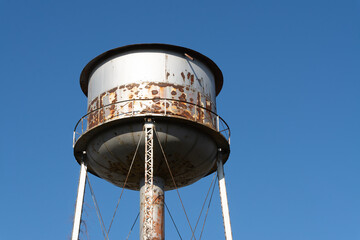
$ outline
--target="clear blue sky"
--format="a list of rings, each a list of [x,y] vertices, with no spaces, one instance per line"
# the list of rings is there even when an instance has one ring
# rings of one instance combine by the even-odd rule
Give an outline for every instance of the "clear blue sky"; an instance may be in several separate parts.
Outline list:
[[[188,1],[20,1],[0,0],[0,15],[1,116],[0,153],[0,221],[1,239],[66,239],[70,236],[79,172],[79,167],[72,154],[72,133],[74,125],[86,110],[86,99],[79,87],[79,76],[82,69],[92,58],[109,49],[133,43],[158,42],[189,47],[206,55],[216,62],[224,73],[224,87],[217,100],[220,115],[228,122],[232,131],[232,153],[225,168],[234,239],[251,240],[360,240],[360,96],[360,0],[292,0]],[[110,234],[110,239],[125,239],[138,210],[138,192],[126,191]],[[120,189],[92,176],[91,180],[106,224],[110,221]],[[182,189],[181,193],[193,226],[212,177],[207,177],[195,185]],[[218,191],[216,188],[203,239],[224,239]],[[87,190],[84,219],[88,228],[89,237],[83,235],[81,239],[103,239],[89,191]],[[176,196],[171,191],[165,197],[184,239],[190,239],[190,232]],[[179,239],[167,214],[166,227],[167,239]],[[138,223],[130,239],[138,239]]]

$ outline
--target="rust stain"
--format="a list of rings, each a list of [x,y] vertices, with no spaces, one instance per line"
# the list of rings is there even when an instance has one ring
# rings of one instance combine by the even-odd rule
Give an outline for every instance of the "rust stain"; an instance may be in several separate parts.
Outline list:
[[[110,94],[116,92],[116,91],[118,88],[119,87],[115,87],[113,88],[108,91],[109,93]]]
[[[191,111],[184,111],[181,113],[181,117],[182,116],[187,119],[193,120],[194,121],[195,120],[194,116],[189,112]]]
[[[206,101],[206,109],[211,110],[212,110],[212,105],[211,101],[207,100]]]
[[[170,73],[168,71],[166,74],[166,80],[168,80],[168,78],[170,75]]]
[[[117,92],[118,87],[116,87],[111,89],[106,93],[104,93],[100,95],[100,106],[102,107],[108,104],[115,103],[117,102],[117,95],[116,90]],[[109,113],[106,117],[105,114],[104,110],[103,108],[100,112],[100,122],[103,122],[107,120],[107,119],[111,119],[113,118],[115,113],[116,107],[115,105],[111,105],[109,108]],[[107,99],[105,98],[107,95]]]
[[[114,117],[116,109],[116,105],[114,104],[110,106],[109,111],[110,109],[110,113],[108,117],[108,118],[112,119]],[[116,91],[115,93],[109,96],[110,103],[116,103],[117,99]]]
[[[97,97],[93,99],[89,105],[88,109],[88,113],[89,112],[98,108],[98,97]]]
[[[113,103],[117,102],[117,94],[115,91],[113,94],[112,92],[109,96],[109,103]]]
[[[130,84],[127,84],[125,87],[129,90],[133,89],[135,86],[136,88],[140,86],[140,84],[134,83]]]
[[[94,111],[96,112],[90,113],[87,120],[88,128],[89,129],[93,128],[94,126],[98,125],[98,112]],[[88,110],[88,112],[90,112],[99,108],[99,106],[98,97],[97,97],[93,99],[89,105]]]
[[[146,88],[151,88],[152,86],[156,86],[161,88],[166,87],[172,87],[176,89],[180,89],[179,90],[184,88],[184,86],[182,85],[178,85],[169,83],[161,82],[157,83],[152,82],[148,83],[145,87]]]
[[[187,108],[187,104],[182,102],[181,101],[178,105],[180,108],[185,109]]]
[[[160,97],[162,98],[166,98],[167,97],[167,93],[166,88],[159,88],[160,93],[159,94]]]
[[[184,101],[186,101],[186,95],[187,94],[183,93],[179,96],[179,100]]]
[[[185,80],[185,74],[182,72],[181,71],[181,75],[183,79],[184,82]]]
[[[88,108],[88,112],[98,109],[99,110],[88,115],[88,130],[102,123],[116,118],[132,116],[132,112],[135,107],[139,113],[160,113],[183,118],[197,122],[208,126],[214,128],[215,125],[211,111],[216,107],[211,101],[209,94],[198,92],[196,90],[184,85],[178,85],[166,82],[148,82],[140,84],[135,83],[131,84],[125,84],[111,89],[101,94],[90,102]],[[138,98],[152,100],[153,104],[139,102],[135,102],[135,106],[133,102],[114,104],[122,100],[140,99]],[[169,92],[172,98],[184,102],[178,102],[174,101],[170,103],[169,102],[159,101],[159,99],[168,97]],[[187,76],[182,71],[181,75],[185,80],[185,76],[193,83],[195,76],[189,72],[186,72]],[[200,107],[187,103],[187,97],[189,97],[189,102],[198,105]],[[166,76],[170,76],[170,73],[166,72]],[[118,90],[123,89],[120,93]],[[113,105],[105,106],[112,103]]]
[[[201,106],[201,95],[199,91],[197,94],[197,105]]]
[[[153,234],[152,239],[157,240],[161,240],[165,239],[164,232],[164,196],[159,193],[160,192],[155,191],[154,194],[153,198],[152,200],[155,212],[154,211],[153,220],[154,231]]]
[[[197,121],[202,122],[204,121],[204,110],[202,108],[198,107],[196,107],[198,115],[197,116]],[[198,106],[202,106],[201,95],[199,91],[198,93],[197,100],[197,104]]]
[[[155,104],[153,104],[152,108],[156,111],[158,111],[162,109],[161,107]]]
[[[210,125],[214,125],[215,127],[215,123],[213,121],[211,112],[210,112],[212,109],[212,102],[210,100],[206,100],[206,109],[210,111],[207,111],[206,110],[206,114],[208,117],[209,121],[211,121]]]
[[[191,78],[191,79],[190,82],[191,80],[191,85],[195,84],[194,83],[194,75],[192,73]]]

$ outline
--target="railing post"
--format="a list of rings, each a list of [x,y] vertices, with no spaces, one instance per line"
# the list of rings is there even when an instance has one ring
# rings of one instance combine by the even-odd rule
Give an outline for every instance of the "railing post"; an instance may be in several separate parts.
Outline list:
[[[97,118],[98,116],[97,123],[98,124],[100,124],[100,109],[102,108],[99,108],[95,111],[97,111],[97,116],[98,114]],[[96,126],[96,125],[95,124],[95,126]]]
[[[220,124],[219,123],[220,119],[218,114],[216,117],[217,130],[219,133],[220,129]]]
[[[135,100],[132,100],[132,117],[134,114],[134,108]]]

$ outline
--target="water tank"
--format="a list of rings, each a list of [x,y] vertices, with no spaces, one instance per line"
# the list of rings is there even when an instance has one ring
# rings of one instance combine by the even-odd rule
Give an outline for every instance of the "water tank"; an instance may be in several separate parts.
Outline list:
[[[88,98],[87,114],[77,123],[74,139],[74,154],[78,162],[82,162],[83,152],[86,152],[88,171],[95,175],[116,185],[122,187],[139,142],[138,151],[126,185],[128,189],[139,190],[141,181],[144,177],[144,155],[145,143],[143,133],[144,122],[150,121],[154,123],[156,132],[154,150],[154,176],[164,179],[164,190],[170,190],[175,188],[167,167],[158,141],[160,141],[178,188],[193,183],[216,170],[216,155],[220,148],[223,164],[228,159],[230,151],[229,143],[230,131],[225,122],[217,115],[216,102],[216,96],[220,93],[223,83],[223,76],[217,65],[209,58],[193,50],[177,46],[162,44],[136,44],[113,49],[98,56],[88,63],[81,73],[80,82],[82,90]]]

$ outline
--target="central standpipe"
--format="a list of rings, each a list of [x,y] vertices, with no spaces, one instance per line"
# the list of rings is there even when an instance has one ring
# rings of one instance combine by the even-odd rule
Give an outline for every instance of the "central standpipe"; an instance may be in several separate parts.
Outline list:
[[[140,240],[151,240],[149,239],[161,240],[165,239],[164,217],[164,190],[163,192],[164,185],[164,181],[160,178],[154,177],[153,182],[153,186],[151,194],[153,199],[151,205],[152,210],[150,215],[145,218],[146,208],[150,206],[145,207],[146,203],[145,202],[146,197],[145,192],[146,187],[145,186],[144,181],[141,182],[140,195]],[[145,223],[147,223],[146,219],[151,219],[152,223],[150,226]]]
[[[164,180],[153,175],[154,173],[153,169],[154,163],[153,155],[154,145],[154,124],[149,120],[144,124],[145,136],[145,177],[140,183],[140,240],[161,240],[165,239],[164,230]]]

